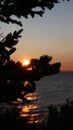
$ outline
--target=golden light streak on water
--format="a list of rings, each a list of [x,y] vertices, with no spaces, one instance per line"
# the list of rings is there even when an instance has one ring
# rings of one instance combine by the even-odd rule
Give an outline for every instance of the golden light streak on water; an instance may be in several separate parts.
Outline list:
[[[31,101],[31,103],[21,104],[18,105],[17,108],[20,109],[20,116],[23,118],[27,117],[28,119],[28,124],[33,124],[33,123],[37,124],[42,122],[42,121],[45,119],[41,117],[40,114],[40,109],[36,102],[38,100],[36,96],[32,93],[30,93],[26,95],[26,99]]]

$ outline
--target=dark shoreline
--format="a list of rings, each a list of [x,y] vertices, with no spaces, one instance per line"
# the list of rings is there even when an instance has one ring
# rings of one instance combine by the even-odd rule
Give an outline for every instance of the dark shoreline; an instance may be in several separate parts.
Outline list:
[[[73,101],[66,100],[66,102],[64,104],[60,105],[60,109],[58,109],[57,105],[53,105],[53,104],[49,106],[48,107],[48,115],[46,124],[45,125],[44,120],[42,123],[38,123],[38,125],[35,125],[37,124],[33,122],[32,124],[27,124],[27,120],[28,122],[29,118],[20,118],[19,113],[16,108],[15,109],[12,105],[12,108],[7,107],[9,106],[4,107],[4,105],[5,105],[7,104],[3,104],[2,109],[0,105],[0,129],[4,129],[7,128],[9,130],[11,129],[22,130],[20,129],[25,130],[23,129],[30,130],[28,129],[35,130],[33,129],[38,130],[45,130],[43,129],[49,130],[47,129],[51,130],[55,130],[54,129],[58,130],[67,129],[67,128],[69,129],[73,129]]]

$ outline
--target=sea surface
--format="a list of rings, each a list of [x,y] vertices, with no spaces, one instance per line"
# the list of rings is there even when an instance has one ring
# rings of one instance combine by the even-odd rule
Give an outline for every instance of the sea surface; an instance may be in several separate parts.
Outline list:
[[[54,105],[58,105],[62,104],[66,102],[66,99],[73,100],[73,72],[66,71],[64,72],[60,72],[60,73],[48,76],[46,76],[42,78],[38,81],[34,82],[36,83],[36,91],[33,93],[29,93],[31,94],[26,95],[26,98],[30,100],[31,102],[32,103],[23,104],[21,105],[22,109],[21,112],[21,116],[28,117],[29,117],[29,122],[27,123],[34,123],[32,122],[38,123],[43,121],[44,119],[46,123],[46,121],[48,113],[48,106],[52,104]]]

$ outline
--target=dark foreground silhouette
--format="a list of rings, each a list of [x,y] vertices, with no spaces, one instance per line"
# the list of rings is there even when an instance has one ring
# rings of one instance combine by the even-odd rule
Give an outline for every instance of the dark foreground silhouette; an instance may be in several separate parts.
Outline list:
[[[58,73],[60,72],[60,68],[61,64],[60,62],[52,64],[48,63],[52,60],[52,57],[47,55],[45,55],[41,56],[39,59],[32,59],[30,60],[30,64],[27,66],[22,66],[22,64],[18,61],[19,62],[14,62],[14,61],[10,59],[11,54],[15,52],[16,49],[15,46],[18,42],[18,38],[22,36],[19,34],[23,31],[22,29],[18,31],[16,31],[12,34],[13,33],[9,33],[6,37],[1,40],[0,45],[0,103],[1,101],[3,102],[17,100],[17,98],[19,98],[23,100],[25,99],[25,95],[28,93],[31,93],[35,91],[36,90],[36,86],[34,81],[39,80],[44,76],[53,74]]]
[[[73,129],[73,101],[71,101],[67,100],[66,103],[59,105],[61,106],[54,105],[50,105],[48,108],[48,115],[46,125],[43,121],[41,125],[40,124],[36,125],[35,123],[29,124],[31,125],[27,124],[28,118],[21,118],[19,115],[19,113],[12,105],[11,108],[8,108],[8,106],[4,104],[3,103],[1,107],[0,105],[0,129],[4,129],[7,128],[8,130],[11,129],[22,130],[20,129],[24,130],[24,129],[28,130],[30,129],[35,130],[33,129],[38,130],[45,130],[43,129],[49,130],[47,129],[52,130],[60,130]]]
[[[31,58],[30,63],[27,67],[25,66],[21,66],[23,65],[19,62],[13,62],[15,61],[11,60],[10,55],[15,52],[16,48],[14,46],[17,44],[18,40],[19,36],[20,38],[20,34],[22,31],[22,29],[18,31],[16,31],[12,34],[13,33],[9,33],[5,38],[1,40],[0,45],[0,129],[4,129],[5,128],[10,130],[11,128],[15,129],[20,130],[25,128],[28,129],[31,127],[31,129],[37,129],[37,127],[35,123],[31,124],[33,125],[28,125],[27,121],[28,123],[29,118],[21,117],[20,114],[20,109],[17,109],[17,104],[19,103],[18,101],[20,100],[25,103],[31,103],[30,101],[26,99],[26,95],[29,93],[31,93],[35,92],[36,88],[35,80],[36,81],[37,81],[41,78],[45,76],[53,74],[58,73],[60,72],[60,68],[61,64],[60,62],[52,64],[50,64],[50,62],[52,59],[52,57],[47,55],[44,55],[42,56],[38,59],[32,59]]]
[[[23,128],[29,129],[30,127],[33,129],[37,129],[37,127],[35,123],[31,124],[33,125],[28,125],[27,121],[28,123],[29,118],[21,117],[20,114],[20,109],[17,109],[17,105],[19,104],[19,100],[25,103],[31,103],[30,101],[26,99],[26,95],[29,93],[31,93],[35,92],[36,88],[35,80],[36,81],[37,81],[41,78],[45,76],[57,73],[61,72],[60,71],[60,69],[61,63],[59,62],[52,64],[50,64],[50,62],[52,59],[52,57],[47,55],[44,55],[42,56],[38,59],[32,59],[30,60],[30,64],[27,66],[22,66],[22,65],[19,61],[17,62],[13,62],[15,61],[11,60],[10,55],[15,52],[16,48],[14,47],[17,43],[18,42],[18,38],[21,37],[20,34],[22,31],[22,29],[18,31],[16,31],[12,34],[13,33],[10,33],[4,38],[0,41],[0,128],[3,129],[5,128],[10,130],[11,128],[16,129],[25,129]]]
[[[17,109],[17,105],[13,102],[18,102],[18,99],[24,101],[24,103],[29,102],[25,97],[28,93],[31,93],[35,91],[36,90],[36,86],[35,81],[38,80],[44,76],[53,74],[58,73],[59,73],[60,69],[61,63],[59,62],[52,64],[48,63],[52,60],[52,57],[47,55],[44,55],[42,56],[38,59],[31,59],[30,65],[27,67],[22,67],[21,63],[18,61],[17,63],[14,61],[10,59],[10,55],[16,51],[15,45],[18,43],[18,38],[21,37],[20,33],[24,30],[22,29],[18,30],[20,31],[16,31],[12,34],[13,33],[10,33],[5,37],[0,41],[0,129],[11,129],[22,130],[26,129],[27,130],[31,128],[32,130],[34,129],[38,129],[36,125],[34,123],[31,125],[30,126],[27,124],[28,118],[21,118],[19,114],[19,111],[21,111]],[[50,11],[54,6],[56,4],[60,2],[57,0],[51,0],[53,1],[47,0],[32,0],[30,3],[30,0],[0,0],[0,20],[1,22],[10,23],[15,23],[21,26],[22,26],[22,23],[16,19],[16,17],[19,18],[22,16],[26,18],[28,18],[28,15],[32,16],[33,19],[35,16],[36,15],[43,16],[44,12],[47,7]],[[50,117],[47,125],[46,127],[43,123],[43,126],[39,127],[39,130],[48,129],[48,128],[51,129],[55,128],[56,126],[57,125],[53,125],[54,127],[52,128],[50,124],[49,126],[49,121],[51,125],[54,120],[55,117],[56,119],[55,113],[54,113],[53,112],[54,117],[54,118],[51,118],[52,116],[51,110],[50,113]],[[12,15],[15,16],[17,16],[13,19]],[[52,112],[55,110],[51,108]],[[59,119],[59,123],[61,123],[62,125],[62,123]],[[61,117],[57,116],[58,119]],[[0,35],[1,36],[2,36],[2,32]],[[54,112],[56,112],[56,110],[54,111]],[[58,110],[57,113],[59,113]],[[39,7],[38,9],[36,8]],[[58,126],[57,122],[56,123]]]

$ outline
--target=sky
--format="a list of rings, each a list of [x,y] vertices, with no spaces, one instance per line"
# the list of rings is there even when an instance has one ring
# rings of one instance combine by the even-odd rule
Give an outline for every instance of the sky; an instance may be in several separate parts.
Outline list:
[[[24,27],[19,27],[18,25],[9,23],[11,24],[0,23],[0,27],[1,27],[0,31],[4,33],[4,37],[7,33],[23,28],[22,36],[19,40],[19,42],[16,46],[17,49],[15,53],[12,54],[11,58],[15,61],[21,61],[21,60],[26,58],[30,59],[35,58],[40,58],[40,56],[44,55],[48,55],[53,57],[52,61],[50,62],[51,64],[57,62],[61,62],[61,70],[65,71],[63,70],[73,71],[73,0],[70,0],[69,2],[65,0],[64,3],[62,0],[60,4],[56,4],[52,10],[47,10],[47,8],[43,16],[44,17],[37,16],[36,14],[35,18],[32,19],[30,15],[28,18],[29,19],[26,19],[22,17],[21,19],[23,26]]]

